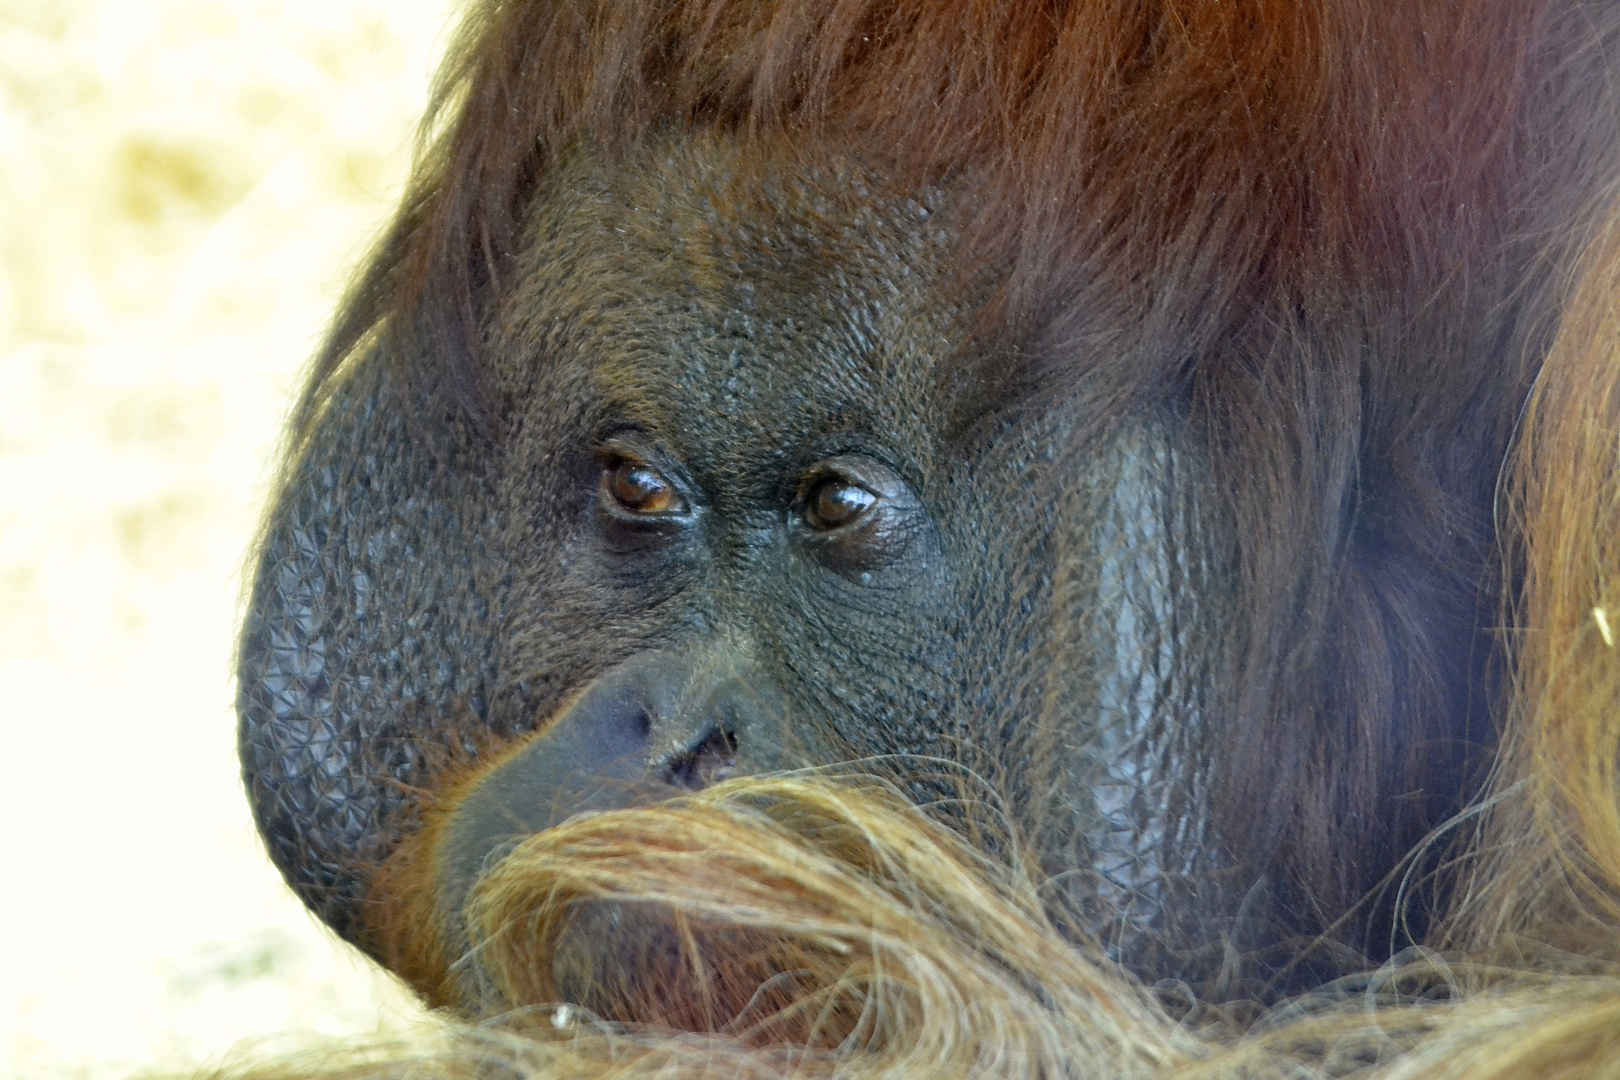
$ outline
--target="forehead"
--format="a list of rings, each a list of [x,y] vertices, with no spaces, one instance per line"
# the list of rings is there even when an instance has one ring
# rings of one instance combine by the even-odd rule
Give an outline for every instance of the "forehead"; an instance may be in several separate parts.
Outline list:
[[[736,446],[876,431],[901,440],[925,439],[950,387],[946,372],[963,339],[965,312],[948,294],[951,232],[940,193],[897,194],[852,159],[801,159],[784,149],[744,149],[717,135],[655,146],[614,162],[580,154],[553,173],[538,201],[518,281],[503,319],[506,358],[518,380],[536,381],[540,397],[589,399],[595,411],[674,442],[725,440]]]

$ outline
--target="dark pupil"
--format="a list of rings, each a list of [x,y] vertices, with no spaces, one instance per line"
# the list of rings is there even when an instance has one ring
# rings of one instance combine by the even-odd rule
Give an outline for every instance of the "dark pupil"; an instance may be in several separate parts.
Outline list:
[[[630,462],[621,462],[614,471],[611,484],[612,493],[617,501],[631,509],[653,512],[661,512],[673,501],[669,484],[655,471],[645,466]]]
[[[831,529],[840,527],[851,522],[875,502],[875,496],[864,488],[838,480],[822,481],[812,492],[807,504],[807,518],[812,527],[820,529]]]

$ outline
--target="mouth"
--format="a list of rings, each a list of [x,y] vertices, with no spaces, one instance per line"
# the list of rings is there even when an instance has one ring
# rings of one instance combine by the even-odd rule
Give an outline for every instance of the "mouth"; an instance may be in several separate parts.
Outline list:
[[[488,1017],[561,1004],[594,1023],[725,1036],[748,1045],[820,1049],[891,1046],[949,1017],[950,1028],[986,999],[1051,1012],[1048,986],[1095,987],[1110,981],[1048,922],[1033,879],[983,853],[883,783],[817,774],[775,774],[734,779],[657,804],[582,814],[522,839],[475,880],[459,913],[460,944],[440,951],[437,970],[420,972],[418,981],[439,986],[438,1002],[466,1015]]]
[[[580,815],[521,841],[471,885],[461,914],[468,944],[455,980],[481,1013],[565,1001],[602,1020],[694,1032],[714,1032],[803,1046],[847,1039],[860,1011],[849,1006],[855,987],[871,980],[871,894],[898,888],[859,822],[872,824],[873,794],[840,790],[815,777],[736,778],[661,803]]]

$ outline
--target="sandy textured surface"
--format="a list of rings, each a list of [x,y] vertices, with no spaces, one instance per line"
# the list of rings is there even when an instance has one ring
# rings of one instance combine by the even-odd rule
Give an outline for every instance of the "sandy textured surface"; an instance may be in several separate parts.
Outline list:
[[[412,127],[447,15],[439,0],[0,0],[0,673],[7,773],[0,795],[6,838],[1,908],[8,928],[0,979],[0,1076],[102,1076],[208,1061],[247,1036],[292,1030],[348,1033],[411,1022],[415,1009],[400,990],[337,944],[303,913],[263,858],[241,797],[234,754],[230,656],[244,563],[289,397],[348,270],[400,190]]]

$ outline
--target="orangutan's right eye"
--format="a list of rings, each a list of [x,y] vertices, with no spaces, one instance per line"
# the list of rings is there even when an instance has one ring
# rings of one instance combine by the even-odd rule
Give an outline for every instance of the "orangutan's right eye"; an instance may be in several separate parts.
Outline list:
[[[639,461],[627,458],[620,458],[610,463],[604,477],[605,490],[618,506],[632,513],[651,516],[681,513],[687,509],[686,504],[673,483],[657,470]]]

